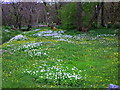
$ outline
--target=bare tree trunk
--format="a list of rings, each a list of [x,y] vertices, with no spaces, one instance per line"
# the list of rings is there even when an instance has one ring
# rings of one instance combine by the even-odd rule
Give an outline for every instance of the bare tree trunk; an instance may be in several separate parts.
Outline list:
[[[47,15],[46,18],[48,20],[46,20],[48,24],[48,26],[51,26],[51,23],[50,18],[51,20],[49,9],[46,2],[43,2],[43,4],[44,4]]]
[[[18,17],[17,6],[16,5],[18,4],[13,3],[12,5],[14,9],[15,22],[15,23],[14,27],[17,28],[18,26]]]
[[[27,29],[25,30],[29,31],[32,27],[31,22],[32,24],[32,15],[30,14],[28,25]]]
[[[65,2],[58,2],[58,9],[61,9],[62,5],[63,6]],[[61,17],[61,14],[58,13],[58,17],[59,15],[58,19],[62,18]],[[59,25],[61,25],[61,21],[59,19],[58,24]]]
[[[58,17],[59,16],[57,3],[55,1],[55,6],[56,14],[55,12],[56,18],[56,23],[57,25],[61,23],[58,21],[60,21]]]
[[[83,24],[82,17],[82,2],[78,2],[77,4],[78,8],[77,6],[78,11],[77,15],[78,15],[77,28],[79,31],[82,31]]]
[[[21,21],[22,17],[20,16],[18,24],[19,30],[21,30],[21,23],[22,19]]]
[[[21,12],[22,10],[21,3],[13,3],[12,5],[14,9],[14,13],[13,13],[15,17],[15,26],[14,24],[15,28],[13,29],[21,29],[21,23],[23,14],[22,16]]]
[[[48,7],[46,2],[43,2],[47,13],[47,17],[45,18],[47,18],[48,26],[52,29],[56,29],[55,26],[55,24],[53,24],[50,12],[50,7]]]
[[[104,22],[104,2],[101,2],[101,26],[104,27],[105,27]]]
[[[94,12],[93,16],[89,22],[88,26],[84,29],[82,30],[85,32],[87,32],[91,27],[94,21],[95,21],[99,14],[101,7],[101,3],[99,3],[99,4],[95,6]]]

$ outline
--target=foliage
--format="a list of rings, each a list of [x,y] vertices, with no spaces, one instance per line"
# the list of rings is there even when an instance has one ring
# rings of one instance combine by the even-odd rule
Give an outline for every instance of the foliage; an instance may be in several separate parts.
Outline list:
[[[76,20],[77,16],[76,18],[77,8],[76,3],[69,3],[67,4],[63,7],[61,8],[63,9],[59,10],[60,16],[62,27],[62,28],[67,29],[72,29],[76,28]]]
[[[120,29],[120,22],[116,22],[113,26],[113,28]]]
[[[59,9],[61,22],[62,23],[62,27],[65,29],[75,29],[77,24],[76,25],[77,21],[76,23],[77,19],[77,7],[76,3],[70,3],[66,4],[60,11]],[[94,3],[92,2],[93,3],[88,2],[84,2],[82,3],[83,15],[82,19],[83,21],[83,26],[87,26],[88,25],[90,20],[94,13],[94,9],[97,4],[95,1]],[[96,20],[93,24],[93,27],[97,27],[97,22]]]
[[[117,84],[118,84],[118,69],[117,65],[119,64],[118,59],[118,42],[117,33],[116,29],[105,29],[105,28],[94,30],[89,31],[91,32],[85,33],[79,33],[74,31],[74,35],[72,30],[66,31],[59,30],[57,31],[53,31],[49,29],[39,29],[21,33],[22,35],[26,35],[29,40],[13,41],[6,43],[2,44],[2,49],[7,51],[3,54],[3,59],[2,63],[3,69],[3,73],[2,71],[3,76],[2,78],[3,88],[67,88],[101,88],[106,88],[108,87],[110,83]],[[40,35],[45,35],[43,36],[38,36]]]
[[[84,2],[82,3],[83,13],[83,25],[86,26],[88,25],[90,20],[94,13],[94,9],[98,2]],[[95,21],[93,25],[95,28],[97,25],[97,23]]]
[[[107,27],[107,28],[111,28],[118,29],[120,28],[120,22],[117,22],[113,24],[114,23],[108,22]]]
[[[3,26],[4,29],[12,29],[8,26]]]

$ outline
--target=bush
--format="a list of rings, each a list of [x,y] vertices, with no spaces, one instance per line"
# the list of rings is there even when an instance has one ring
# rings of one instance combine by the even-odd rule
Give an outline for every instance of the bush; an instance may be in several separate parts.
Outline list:
[[[82,4],[83,12],[83,24],[84,26],[88,26],[90,20],[93,15],[94,9],[94,8],[97,4],[99,2],[85,2]],[[97,21],[95,21],[92,26],[96,28],[97,26]]]
[[[120,27],[120,22],[116,22],[113,26],[113,28],[119,29]]]
[[[59,9],[61,23],[64,30],[65,29],[76,29],[77,27],[77,19],[79,19],[77,16],[78,10],[77,12],[77,8],[78,8],[76,3],[70,3],[66,4],[60,11]],[[83,17],[82,18],[83,22],[83,26],[86,26],[84,27],[88,26],[90,20],[93,14],[95,5],[97,4],[97,2],[93,3],[84,2],[86,3],[82,3],[83,13]],[[97,23],[95,23],[97,22],[93,23],[93,27],[97,28],[95,27],[97,27]]]
[[[72,29],[76,28],[76,20],[77,16],[76,15],[77,11],[77,7],[76,3],[70,3],[66,4],[61,10],[59,10],[60,15],[61,23],[63,29]]]
[[[7,29],[12,29],[8,26],[5,26],[2,28]]]

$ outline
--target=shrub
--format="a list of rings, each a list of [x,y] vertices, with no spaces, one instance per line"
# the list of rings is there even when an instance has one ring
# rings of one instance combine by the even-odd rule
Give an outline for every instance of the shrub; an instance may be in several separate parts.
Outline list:
[[[117,28],[115,29],[120,28],[120,22],[116,22],[113,26],[113,28]]]
[[[76,3],[70,3],[66,4],[61,10],[59,10],[61,22],[63,29],[76,29],[77,27],[77,19],[79,19],[77,16],[78,10],[77,12],[77,8],[78,8]],[[83,18],[82,16],[83,23],[83,26],[88,26],[90,20],[93,14],[95,5],[98,4],[96,2],[94,3],[84,2],[86,3],[82,3],[82,7],[83,11],[82,10],[83,14]],[[97,25],[96,20],[93,24],[93,27],[97,27]]]
[[[77,11],[77,7],[76,3],[70,3],[66,4],[60,11],[59,9],[60,17],[63,30],[64,29],[72,29],[76,28],[76,20],[77,16],[76,15]]]
[[[7,29],[12,29],[8,26],[5,26],[2,28]]]

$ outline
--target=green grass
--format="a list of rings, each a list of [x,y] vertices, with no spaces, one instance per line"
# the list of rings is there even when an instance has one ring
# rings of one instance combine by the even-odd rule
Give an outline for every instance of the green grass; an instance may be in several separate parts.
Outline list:
[[[22,35],[26,35],[29,40],[13,41],[9,43],[6,43],[2,45],[2,49],[8,51],[4,53],[3,52],[2,63],[3,74],[2,80],[3,88],[107,88],[111,83],[113,84],[120,85],[118,82],[118,63],[119,65],[118,57],[119,53],[118,52],[118,41],[117,34],[116,30],[112,29],[111,30],[107,29],[103,29],[91,30],[91,31],[87,33],[83,33],[75,31],[64,31],[66,32],[62,34],[64,35],[69,35],[79,37],[81,38],[71,38],[61,37],[58,39],[64,39],[68,41],[61,41],[57,40],[58,38],[51,36],[47,37],[47,36],[42,37],[30,36],[38,32],[50,30],[48,29],[42,28],[41,30],[37,31],[32,31],[24,33]],[[43,43],[41,44],[43,45],[38,45],[34,46],[30,43],[37,43],[39,42]],[[107,35],[109,36],[104,36]]]
[[[11,27],[3,26],[2,29],[0,29],[2,32],[2,43],[4,43],[11,39],[13,37],[21,33],[21,31],[17,30],[13,30],[9,28]]]

